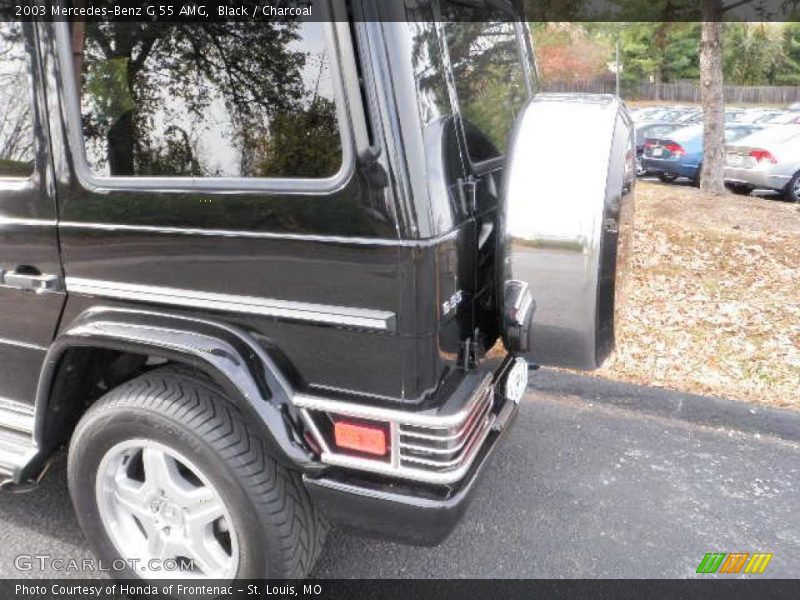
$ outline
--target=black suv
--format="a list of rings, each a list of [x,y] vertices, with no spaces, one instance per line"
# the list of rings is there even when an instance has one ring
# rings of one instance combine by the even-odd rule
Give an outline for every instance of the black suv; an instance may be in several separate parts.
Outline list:
[[[536,67],[526,24],[503,2],[319,0],[306,18],[204,22],[39,20],[0,23],[0,447],[0,471],[6,487],[33,487],[57,449],[68,445],[68,483],[80,523],[101,559],[128,564],[119,577],[156,576],[168,559],[182,574],[214,578],[303,576],[312,570],[330,524],[416,544],[437,544],[454,528],[487,457],[513,419],[527,384],[529,363],[593,369],[612,349],[616,265],[625,247],[635,157],[630,118],[616,97],[536,95]],[[581,151],[581,186],[574,186],[570,154]]]

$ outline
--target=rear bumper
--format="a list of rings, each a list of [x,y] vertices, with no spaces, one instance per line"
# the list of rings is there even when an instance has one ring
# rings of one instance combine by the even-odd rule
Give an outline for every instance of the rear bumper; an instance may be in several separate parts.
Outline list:
[[[726,167],[724,171],[724,177],[727,182],[749,185],[758,188],[781,190],[785,187],[791,177],[788,176],[778,175],[768,170],[738,168]]]
[[[346,531],[360,535],[425,546],[435,545],[443,541],[457,525],[472,498],[479,475],[491,454],[501,441],[516,418],[519,405],[504,398],[502,403],[496,407],[496,416],[491,429],[465,476],[456,485],[436,486],[406,481],[390,480],[374,475],[341,470],[330,472],[321,477],[304,476],[304,484],[314,503],[334,525]]]
[[[642,158],[642,164],[643,168],[652,173],[670,173],[690,178],[694,178],[698,172],[699,164],[693,163],[685,163],[680,161],[668,160],[663,160],[648,158]]]

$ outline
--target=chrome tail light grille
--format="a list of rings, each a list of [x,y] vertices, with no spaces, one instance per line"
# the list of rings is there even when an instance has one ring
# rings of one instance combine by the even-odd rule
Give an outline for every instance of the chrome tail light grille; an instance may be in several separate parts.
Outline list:
[[[492,396],[493,387],[489,386],[481,391],[483,396],[476,401],[462,424],[452,427],[429,427],[399,424],[399,459],[400,466],[442,472],[457,468],[470,455],[477,441],[482,440],[491,420]]]
[[[417,413],[342,402],[301,394],[295,395],[294,404],[299,407],[310,432],[321,448],[321,459],[324,463],[434,484],[447,484],[456,482],[465,475],[490,432],[495,419],[494,410],[494,387],[491,374],[485,374],[465,404],[454,412],[441,413],[435,412]],[[329,432],[333,419],[347,418],[366,419],[389,424],[390,449],[385,457],[369,457],[354,455],[337,448]]]

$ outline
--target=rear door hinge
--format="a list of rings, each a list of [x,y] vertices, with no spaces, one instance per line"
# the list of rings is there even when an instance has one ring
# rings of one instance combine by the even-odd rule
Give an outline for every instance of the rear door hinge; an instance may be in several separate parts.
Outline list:
[[[465,179],[460,177],[457,181],[457,187],[460,206],[465,214],[471,215],[475,213],[477,209],[477,180],[471,174]]]

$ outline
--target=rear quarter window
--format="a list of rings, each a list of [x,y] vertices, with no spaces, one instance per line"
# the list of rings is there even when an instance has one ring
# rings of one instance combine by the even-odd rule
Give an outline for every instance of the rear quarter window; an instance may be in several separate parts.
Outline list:
[[[26,178],[32,175],[34,167],[34,140],[31,104],[32,94],[28,53],[22,24],[15,22],[0,22],[0,178]]]
[[[475,163],[501,156],[506,152],[510,132],[517,114],[528,98],[527,74],[522,62],[524,56],[515,24],[508,14],[486,8],[478,9],[446,2],[443,6],[444,32],[455,85],[460,115],[463,121],[470,159]]]
[[[342,146],[333,90],[330,53],[327,47],[323,22],[319,19],[293,22],[280,21],[183,23],[151,22],[74,22],[71,33],[73,63],[78,92],[82,135],[89,168],[96,177],[137,176],[211,178],[326,178],[334,176],[342,166]]]

